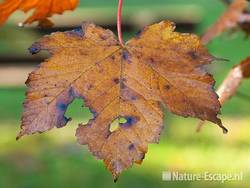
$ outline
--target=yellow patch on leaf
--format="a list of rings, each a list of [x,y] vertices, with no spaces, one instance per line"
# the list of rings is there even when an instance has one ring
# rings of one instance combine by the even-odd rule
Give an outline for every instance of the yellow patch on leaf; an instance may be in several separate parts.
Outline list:
[[[74,10],[77,5],[79,1],[80,0],[4,0],[0,5],[0,26],[5,23],[9,16],[17,10],[22,10],[23,12],[27,12],[33,9],[34,9],[34,13],[26,20],[25,19],[24,24],[30,24],[36,21],[38,21],[40,26],[45,27],[51,26],[52,23],[46,18],[53,16],[51,15],[56,14],[61,14],[66,10]]]
[[[110,30],[106,30],[91,23],[84,23],[81,28],[66,32],[57,32],[43,38],[31,46],[30,51],[33,55],[41,50],[48,50],[53,56],[44,62],[34,71],[30,74],[27,83],[28,89],[25,102],[21,128],[18,138],[24,135],[47,131],[55,127],[63,127],[70,119],[64,116],[67,106],[76,98],[84,99],[86,105],[91,111],[94,117],[85,125],[79,125],[76,134],[79,143],[88,145],[90,151],[99,159],[104,160],[106,166],[112,173],[116,180],[121,172],[131,166],[134,162],[140,164],[144,157],[149,143],[158,143],[163,126],[163,112],[161,106],[164,106],[174,113],[186,117],[190,116],[216,123],[225,130],[217,116],[220,110],[220,105],[216,94],[213,89],[214,83],[213,77],[204,70],[203,66],[211,63],[214,59],[202,45],[196,35],[174,32],[175,25],[167,20],[147,27],[134,38],[127,42],[124,47],[120,46],[115,35]]]

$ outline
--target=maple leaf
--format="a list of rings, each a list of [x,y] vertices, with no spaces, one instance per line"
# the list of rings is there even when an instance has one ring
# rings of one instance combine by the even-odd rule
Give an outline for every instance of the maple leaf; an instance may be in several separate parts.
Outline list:
[[[243,30],[247,30],[246,31],[247,34],[248,32],[248,30],[240,25],[244,23],[250,21],[250,17],[246,12],[248,5],[248,1],[246,0],[234,0],[229,6],[228,8],[216,22],[214,25],[212,25],[202,37],[201,40],[203,44],[207,44],[210,41],[215,37],[219,35],[227,30],[234,28],[238,26],[242,27]]]
[[[80,0],[4,0],[0,5],[0,26],[5,23],[9,16],[17,10],[21,10],[25,12],[25,13],[33,9],[35,9],[33,13],[29,18],[25,20],[23,24],[30,24],[36,21],[40,22],[39,23],[39,26],[45,27],[52,26],[52,22],[47,19],[47,18],[52,16],[54,14],[61,14],[66,10],[74,10],[77,5],[79,1]]]
[[[81,28],[71,31],[54,33],[33,44],[29,51],[33,54],[37,53],[41,50],[48,50],[53,56],[44,62],[34,71],[30,74],[26,83],[28,87],[22,120],[21,130],[17,138],[27,134],[40,133],[51,129],[55,126],[59,128],[64,126],[70,119],[64,116],[67,106],[76,98],[84,99],[86,105],[91,111],[94,117],[85,125],[79,125],[76,134],[79,144],[87,144],[91,152],[99,159],[103,159],[107,167],[116,179],[123,170],[128,168],[134,163],[141,163],[147,150],[148,143],[157,143],[163,126],[163,113],[160,105],[164,105],[173,113],[186,117],[191,116],[216,123],[226,131],[217,115],[220,110],[220,105],[216,94],[213,89],[215,79],[202,68],[215,59],[202,45],[196,35],[174,32],[175,25],[167,20],[147,27],[134,38],[127,42],[123,48],[110,30],[106,30],[91,23],[84,23]],[[114,121],[125,119],[125,123],[120,121],[118,128],[112,131],[111,126]]]
[[[230,71],[222,83],[219,87],[217,91],[217,93],[219,97],[220,104],[223,106],[231,97],[235,95],[243,79],[247,79],[250,78],[250,57],[247,57],[245,60],[241,61],[241,63],[234,66]],[[200,121],[198,124],[196,131],[199,132],[200,132],[205,122],[204,121]]]

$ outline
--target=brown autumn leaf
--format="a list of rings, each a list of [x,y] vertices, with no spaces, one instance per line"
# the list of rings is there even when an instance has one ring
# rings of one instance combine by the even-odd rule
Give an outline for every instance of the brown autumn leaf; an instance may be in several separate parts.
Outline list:
[[[10,15],[16,11],[16,10],[20,10],[26,13],[27,12],[33,9],[35,9],[33,13],[29,18],[25,20],[23,24],[30,24],[36,21],[40,22],[39,23],[39,26],[44,26],[48,27],[52,24],[47,18],[52,16],[54,14],[61,14],[66,10],[74,10],[77,5],[79,1],[80,0],[4,0],[0,5],[0,26],[4,24]]]
[[[103,159],[108,169],[112,172],[115,180],[123,170],[129,168],[134,163],[141,163],[147,150],[148,144],[159,142],[159,138],[163,125],[163,113],[160,105],[166,106],[173,113],[186,117],[191,116],[216,123],[226,131],[217,115],[220,110],[220,105],[216,94],[213,89],[214,83],[213,77],[204,70],[203,66],[211,63],[214,59],[202,45],[196,35],[173,32],[175,28],[172,22],[165,21],[147,27],[134,38],[126,43],[125,47],[121,47],[113,33],[109,30],[105,30],[90,23],[84,23],[81,29],[65,32],[57,32],[43,38],[31,46],[30,51],[33,55],[41,50],[47,50],[53,55],[31,73],[26,83],[28,87],[22,120],[21,131],[17,138],[27,134],[40,133],[51,129],[55,126],[59,128],[65,126],[69,120],[64,115],[68,105],[76,98],[84,99],[86,105],[91,111],[94,117],[85,125],[79,125],[76,134],[79,143],[88,145],[90,151],[99,159]],[[119,127],[112,131],[110,127],[112,123],[123,118],[126,122],[120,122]]]
[[[234,66],[230,71],[222,83],[219,87],[217,91],[217,92],[221,106],[223,106],[231,97],[235,95],[243,79],[247,79],[250,78],[250,57],[248,57],[239,64]],[[204,121],[200,121],[197,127],[196,131],[199,132],[200,132],[205,122]]]
[[[201,40],[203,44],[206,44],[214,38],[227,30],[237,27],[240,23],[244,22],[245,17],[244,13],[247,9],[248,5],[248,1],[246,0],[234,0],[229,6],[228,8],[222,15],[215,23],[216,24],[212,25],[202,37]],[[248,17],[245,19],[249,19]]]
[[[248,37],[250,36],[250,12],[249,10],[245,10],[244,12],[243,10],[243,16],[242,14],[243,19],[242,21],[242,17],[238,24],[240,29],[244,32],[245,32],[247,38]],[[231,1],[229,0],[222,0],[222,2],[226,5],[230,5]]]
[[[245,33],[247,38],[250,36],[250,21],[245,21],[247,22],[243,22],[239,24],[240,29]]]

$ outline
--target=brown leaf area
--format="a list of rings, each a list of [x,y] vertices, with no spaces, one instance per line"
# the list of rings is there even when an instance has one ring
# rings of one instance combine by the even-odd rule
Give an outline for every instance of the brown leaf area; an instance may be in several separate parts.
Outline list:
[[[231,71],[228,74],[219,88],[217,92],[217,93],[219,96],[219,100],[221,104],[222,105],[232,97],[236,92],[241,83],[244,78],[249,78],[250,76],[250,57],[248,57],[239,64],[233,67]]]
[[[46,26],[51,25],[47,18],[52,16],[54,14],[62,14],[64,11],[69,10],[74,10],[77,5],[79,2],[79,0],[4,0],[0,5],[0,26],[5,23],[9,16],[17,10],[20,10],[26,13],[27,12],[34,9],[33,13],[29,18],[24,21],[24,24],[30,24],[36,21],[39,21],[39,25],[42,26]]]
[[[250,21],[246,22],[244,22],[239,24],[240,27],[243,32],[245,32],[247,39],[250,35]]]
[[[141,163],[147,150],[148,143],[158,143],[163,126],[163,115],[162,106],[166,107],[173,113],[186,117],[190,116],[216,123],[223,128],[221,121],[217,116],[220,110],[220,105],[216,94],[213,89],[214,81],[212,76],[206,72],[203,66],[211,63],[214,59],[202,45],[196,35],[174,32],[175,25],[167,20],[147,27],[134,38],[126,43],[125,47],[121,47],[113,33],[91,23],[84,23],[81,29],[65,32],[57,32],[45,37],[33,44],[30,50],[33,55],[41,50],[47,50],[53,55],[44,62],[34,71],[30,74],[27,83],[28,89],[24,106],[21,129],[18,138],[26,135],[49,130],[55,126],[59,128],[65,126],[70,119],[64,116],[67,106],[76,98],[84,99],[86,105],[93,114],[93,118],[85,125],[80,124],[76,132],[78,143],[88,145],[90,151],[99,159],[103,159],[107,168],[116,180],[123,170],[131,167],[133,163]],[[110,127],[113,122],[122,118],[126,120],[115,130],[111,132]]]
[[[235,95],[243,79],[247,79],[250,78],[250,57],[247,57],[245,60],[241,61],[241,63],[234,66],[230,71],[222,83],[219,87],[217,93],[219,97],[220,104],[223,106],[228,100]],[[202,127],[203,126],[205,122],[204,121],[200,121],[197,127],[197,132],[200,132]]]
[[[248,57],[240,63],[240,65],[242,72],[243,78],[250,78],[250,57]]]
[[[244,13],[247,9],[248,5],[248,1],[246,0],[234,0],[229,6],[228,8],[222,16],[216,21],[214,25],[212,25],[202,37],[201,40],[203,44],[206,44],[214,38],[227,30],[236,27],[241,21],[241,19]],[[241,28],[244,30],[248,31],[248,28]],[[247,26],[245,25],[245,27],[249,27]]]

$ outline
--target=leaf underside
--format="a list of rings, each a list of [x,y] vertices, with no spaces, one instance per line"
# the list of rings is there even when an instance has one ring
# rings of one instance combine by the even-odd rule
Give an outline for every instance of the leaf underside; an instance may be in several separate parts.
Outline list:
[[[74,10],[77,5],[79,2],[79,0],[4,0],[0,5],[0,26],[5,23],[9,16],[17,10],[20,10],[26,13],[27,12],[34,9],[33,13],[29,18],[24,21],[24,24],[30,24],[36,21],[39,21],[39,25],[43,27],[48,27],[54,25],[47,18],[52,16],[54,14],[62,14],[64,11],[69,10]]]
[[[147,150],[148,144],[158,142],[163,126],[163,112],[160,106],[164,106],[174,113],[186,117],[190,116],[213,122],[224,128],[217,116],[220,110],[220,105],[216,94],[213,89],[214,83],[213,77],[204,70],[203,66],[211,63],[214,59],[202,45],[196,35],[174,32],[175,25],[167,20],[144,28],[137,36],[126,43],[124,48],[120,46],[115,36],[110,30],[106,30],[91,23],[84,23],[81,28],[65,32],[57,32],[43,38],[31,46],[30,51],[33,55],[42,50],[47,50],[53,55],[30,74],[26,83],[28,88],[24,105],[24,111],[22,119],[21,131],[17,138],[27,134],[40,133],[51,129],[55,126],[59,128],[65,126],[69,120],[64,114],[69,104],[76,98],[84,99],[86,105],[91,111],[94,117],[85,125],[80,124],[76,132],[76,136],[79,143],[88,145],[90,151],[99,159],[104,160],[107,169],[111,171],[114,178],[117,179],[121,172],[136,163],[141,163]],[[120,122],[118,128],[111,132],[110,127],[113,122],[122,118],[126,121]]]

